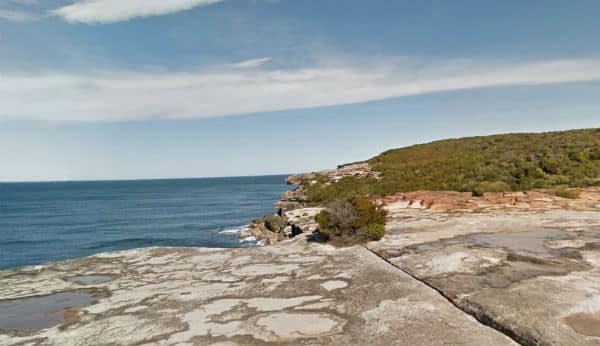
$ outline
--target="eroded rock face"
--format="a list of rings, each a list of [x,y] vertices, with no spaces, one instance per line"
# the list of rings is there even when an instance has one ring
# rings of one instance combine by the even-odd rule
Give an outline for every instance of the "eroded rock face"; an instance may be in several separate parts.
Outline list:
[[[475,197],[469,192],[437,191],[419,191],[404,193],[399,193],[395,195],[378,199],[377,203],[384,206],[390,213],[401,212],[406,209],[417,209],[430,210],[436,212],[491,212],[501,210],[542,211],[553,209],[592,210],[600,208],[600,188],[590,188],[573,189],[581,195],[576,199],[569,199],[558,197],[548,192],[540,191],[530,191],[495,193],[486,193],[481,197]]]
[[[328,170],[324,170],[316,172],[293,175],[287,178],[287,183],[294,185],[300,185],[304,182],[310,183],[311,179],[324,178],[332,182],[336,182],[345,177],[359,177],[364,178],[371,177],[378,178],[382,174],[379,172],[373,171],[368,162],[358,162],[339,165],[336,169]]]
[[[274,244],[290,236],[286,234],[285,229],[288,223],[288,219],[277,214],[273,214],[262,217],[261,219],[253,220],[249,227],[240,232],[240,239],[246,239],[252,237],[264,245]]]
[[[107,344],[124,345],[253,345],[269,343],[281,344],[376,345],[404,344],[417,345],[448,344],[483,345],[511,345],[512,341],[500,333],[481,325],[429,288],[385,262],[363,247],[340,249],[314,244],[298,239],[270,247],[245,249],[149,248],[102,254],[86,258],[9,271],[0,272],[0,316],[5,302],[39,298],[61,292],[106,292],[92,300],[59,307],[70,312],[69,322],[59,321],[53,326],[41,326],[39,330],[19,331],[11,326],[0,332],[0,344],[85,345]],[[100,273],[111,280],[79,280]]]
[[[600,340],[598,319],[600,315],[600,212],[588,203],[585,211],[579,210],[579,204],[570,209],[540,208],[534,212],[510,207],[465,212],[454,210],[442,212],[429,209],[395,209],[390,215],[388,234],[383,241],[368,244],[376,252],[385,253],[391,263],[437,289],[465,311],[514,337],[524,344],[587,345],[600,345]]]

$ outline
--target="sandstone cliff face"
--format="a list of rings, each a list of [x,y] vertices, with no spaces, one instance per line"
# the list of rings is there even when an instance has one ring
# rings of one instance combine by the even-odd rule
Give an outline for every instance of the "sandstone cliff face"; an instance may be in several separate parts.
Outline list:
[[[400,211],[406,209],[425,209],[438,212],[450,211],[459,212],[478,212],[505,209],[522,209],[541,211],[559,208],[563,209],[584,210],[600,208],[600,188],[580,188],[571,190],[576,191],[579,197],[574,199],[570,199],[559,197],[550,192],[546,192],[542,190],[498,193],[486,193],[481,197],[475,197],[469,192],[437,191],[420,191],[396,194],[388,197],[376,199],[375,202],[385,207],[390,212]]]

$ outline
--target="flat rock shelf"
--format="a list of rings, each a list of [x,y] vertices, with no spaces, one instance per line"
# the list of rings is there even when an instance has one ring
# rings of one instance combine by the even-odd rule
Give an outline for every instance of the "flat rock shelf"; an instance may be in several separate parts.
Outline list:
[[[341,345],[434,345],[450,344],[473,345],[512,345],[513,341],[501,333],[480,323],[453,305],[434,290],[383,260],[364,247],[354,247],[342,249],[307,242],[300,237],[276,246],[246,249],[167,248],[148,248],[102,254],[85,258],[0,272],[0,315],[6,314],[8,303],[13,314],[19,314],[23,303],[49,299],[49,304],[38,307],[37,312],[54,317],[29,328],[16,328],[8,324],[0,325],[0,345],[93,345],[100,344],[123,345],[240,345],[274,344]],[[52,299],[58,295],[72,296],[74,301],[64,300],[59,305]],[[84,280],[98,276],[103,280]]]
[[[511,209],[469,213],[452,213],[405,209],[393,211],[389,216],[388,233],[384,241],[369,244],[371,250],[384,256],[390,263],[433,288],[462,310],[525,345],[600,345],[600,213],[597,209],[583,210],[553,209],[542,211],[517,210]]]

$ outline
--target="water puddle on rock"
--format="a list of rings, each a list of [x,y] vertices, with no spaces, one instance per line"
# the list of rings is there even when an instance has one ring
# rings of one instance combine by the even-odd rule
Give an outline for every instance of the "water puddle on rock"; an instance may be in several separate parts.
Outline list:
[[[77,276],[69,278],[68,281],[83,285],[91,285],[103,283],[108,282],[113,280],[113,277],[106,275],[83,275],[81,276]]]
[[[30,297],[19,299],[0,301],[0,330],[7,330],[23,332],[31,332],[55,326],[65,322],[65,315],[68,308],[80,308],[91,305],[95,299],[94,295],[86,292],[71,291],[57,293],[45,296]]]

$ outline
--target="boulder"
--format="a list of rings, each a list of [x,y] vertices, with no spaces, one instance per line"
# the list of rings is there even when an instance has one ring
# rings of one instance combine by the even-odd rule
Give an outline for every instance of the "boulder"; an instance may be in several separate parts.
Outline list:
[[[284,229],[287,225],[287,220],[280,216],[276,214],[272,214],[274,215],[269,215],[264,217],[263,221],[266,228],[271,231],[276,233],[283,232]]]

